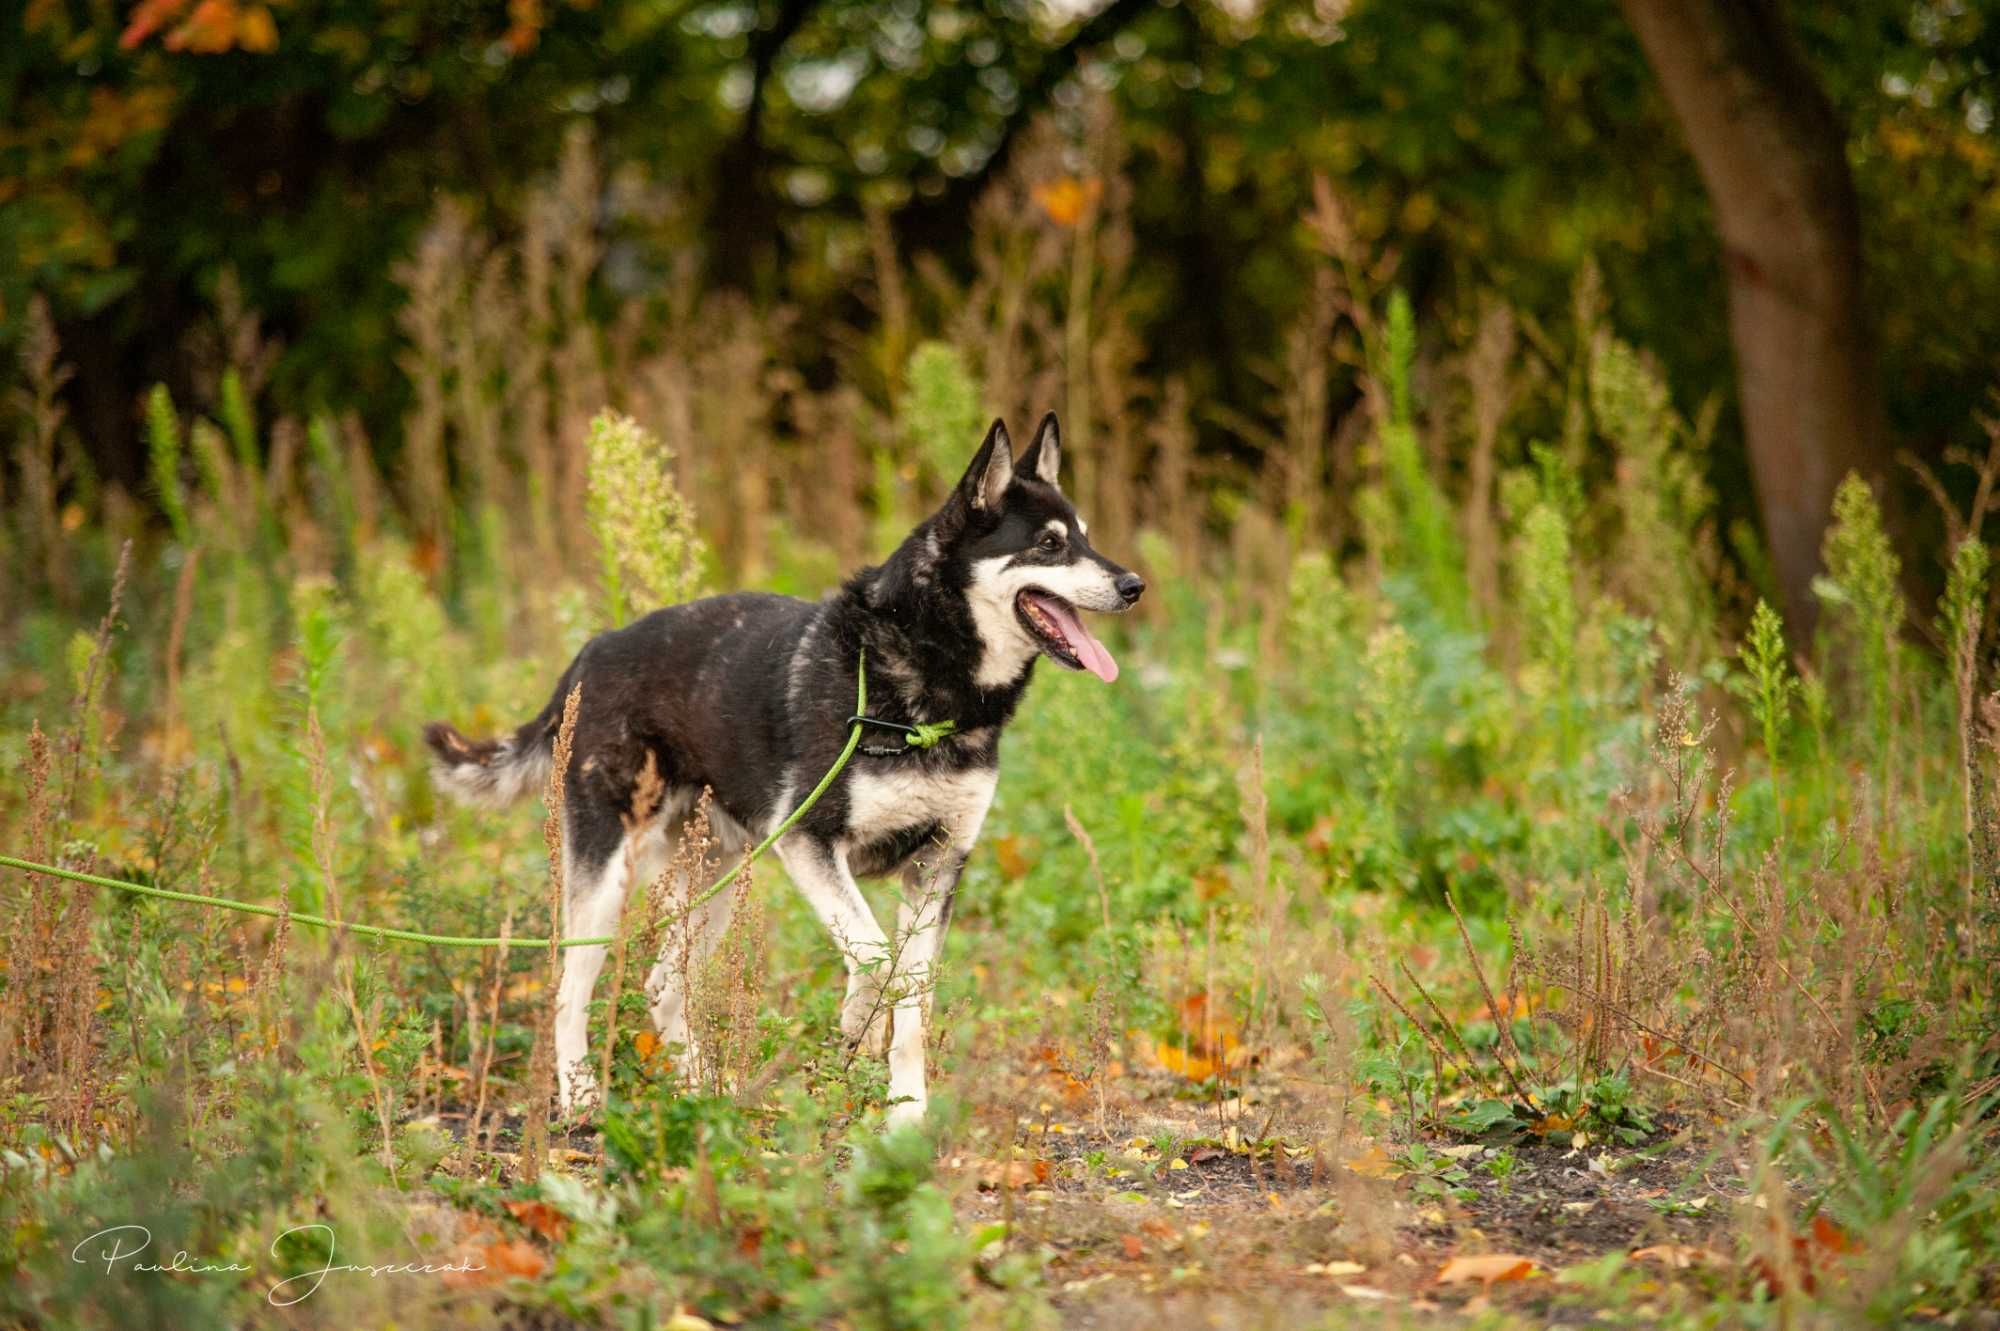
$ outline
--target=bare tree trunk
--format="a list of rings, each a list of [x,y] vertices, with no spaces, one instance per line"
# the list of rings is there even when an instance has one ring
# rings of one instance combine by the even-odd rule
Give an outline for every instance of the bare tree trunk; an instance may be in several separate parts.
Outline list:
[[[1888,449],[1874,350],[1862,303],[1862,263],[1858,207],[1838,118],[1788,34],[1776,0],[1621,0],[1687,142],[1711,200],[1723,249],[1743,423],[1766,536],[1792,632],[1809,633],[1816,611],[1811,589],[1834,491],[1849,470],[1879,482],[1886,478]]]
[[[711,273],[720,287],[747,292],[755,287],[758,264],[772,259],[777,245],[778,211],[766,176],[770,166],[764,132],[765,94],[780,54],[816,9],[818,0],[781,0],[771,22],[754,29],[749,39],[750,92],[738,129],[718,154],[714,169],[714,190],[709,213],[708,233],[715,238]]]

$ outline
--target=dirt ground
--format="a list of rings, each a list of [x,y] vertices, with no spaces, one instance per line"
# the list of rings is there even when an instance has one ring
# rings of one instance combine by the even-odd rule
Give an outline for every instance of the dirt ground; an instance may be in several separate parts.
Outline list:
[[[1093,1106],[1071,1103],[1037,1121],[976,1122],[967,1138],[997,1148],[946,1160],[962,1179],[960,1212],[970,1226],[1006,1223],[1012,1249],[1038,1251],[1066,1325],[1110,1331],[1158,1331],[1195,1326],[1292,1327],[1311,1322],[1433,1320],[1493,1306],[1525,1313],[1541,1325],[1589,1322],[1602,1308],[1558,1274],[1614,1254],[1641,1253],[1669,1279],[1701,1279],[1710,1273],[1674,1266],[1699,1260],[1748,1191],[1735,1165],[1712,1158],[1690,1123],[1667,1120],[1651,1139],[1633,1146],[1531,1136],[1500,1146],[1442,1137],[1418,1143],[1450,1180],[1405,1168],[1411,1143],[1381,1141],[1355,1131],[1319,1143],[1259,1133],[1259,1127],[1289,1118],[1282,1092],[1250,1091],[1236,1104],[1184,1099],[1189,1087],[1164,1078],[1136,1086],[1126,1111],[1097,1126]],[[1532,1266],[1492,1281],[1438,1279],[1455,1257],[1523,1258]],[[1504,1148],[1515,1161],[1503,1180],[1486,1166]],[[1011,1128],[1014,1151],[997,1149]]]

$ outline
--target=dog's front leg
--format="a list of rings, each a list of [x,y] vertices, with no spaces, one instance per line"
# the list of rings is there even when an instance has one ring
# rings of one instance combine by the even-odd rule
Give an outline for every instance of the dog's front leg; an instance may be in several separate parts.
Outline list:
[[[932,1003],[937,958],[941,953],[957,882],[966,858],[962,852],[946,852],[941,862],[919,859],[905,869],[904,898],[900,906],[894,972],[890,981],[893,1012],[888,1123],[892,1126],[921,1123],[927,1107],[926,1047],[928,1017]]]
[[[848,868],[843,850],[797,832],[780,839],[775,848],[789,876],[840,948],[849,976],[841,1020],[843,1036],[853,1045],[862,1042],[881,1003],[881,993],[890,964],[890,944]]]

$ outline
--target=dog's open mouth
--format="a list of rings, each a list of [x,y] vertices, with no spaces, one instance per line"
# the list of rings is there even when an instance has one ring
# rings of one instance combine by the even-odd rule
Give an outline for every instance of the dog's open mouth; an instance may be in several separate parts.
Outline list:
[[[1082,623],[1075,608],[1063,599],[1041,589],[1025,589],[1016,596],[1016,615],[1047,656],[1069,669],[1089,671],[1108,683],[1116,680],[1120,669],[1109,651]]]

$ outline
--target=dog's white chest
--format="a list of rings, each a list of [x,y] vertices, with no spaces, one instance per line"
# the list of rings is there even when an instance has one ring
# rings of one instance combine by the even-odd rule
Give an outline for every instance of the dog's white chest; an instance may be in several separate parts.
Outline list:
[[[913,764],[909,769],[856,773],[850,780],[848,791],[848,835],[862,840],[914,827],[940,825],[955,843],[965,844],[975,837],[996,791],[998,770],[977,768],[953,773],[926,772]]]

